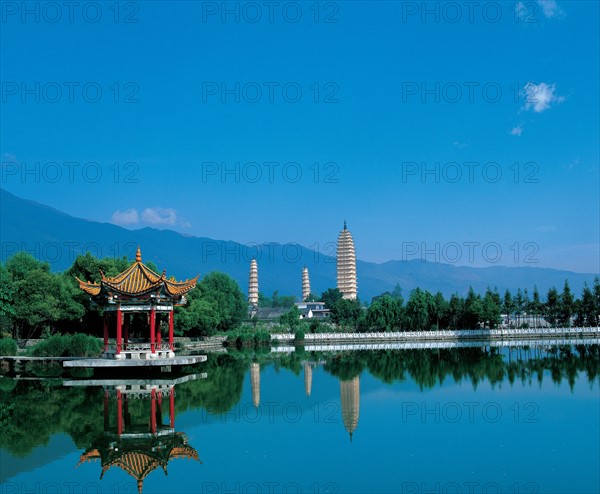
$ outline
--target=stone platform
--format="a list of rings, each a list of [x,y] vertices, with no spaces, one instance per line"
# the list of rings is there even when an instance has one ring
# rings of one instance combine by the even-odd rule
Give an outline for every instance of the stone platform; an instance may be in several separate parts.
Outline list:
[[[207,378],[207,373],[201,373],[197,374],[192,374],[172,379],[162,379],[158,378],[150,379],[113,379],[109,378],[103,379],[91,379],[69,380],[63,382],[63,386],[71,387],[75,386],[82,387],[96,386],[109,387],[114,387],[123,391],[138,391],[147,388],[148,389],[167,386],[175,386],[187,382]]]
[[[154,367],[162,367],[186,365],[192,365],[206,361],[207,357],[203,355],[201,356],[184,356],[169,358],[139,359],[114,359],[92,358],[64,361],[62,367],[75,368],[119,368]]]

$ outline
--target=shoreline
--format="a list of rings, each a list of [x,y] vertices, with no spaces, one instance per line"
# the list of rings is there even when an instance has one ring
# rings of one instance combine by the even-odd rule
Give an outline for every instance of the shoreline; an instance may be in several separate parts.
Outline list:
[[[286,343],[297,342],[314,343],[341,342],[345,343],[392,342],[439,341],[437,342],[454,341],[478,340],[535,339],[540,339],[562,337],[600,337],[600,327],[588,327],[586,328],[556,328],[498,329],[424,331],[352,333],[344,332],[328,333],[306,333],[303,340],[296,340],[295,335],[290,333],[279,333],[271,334],[271,341]]]

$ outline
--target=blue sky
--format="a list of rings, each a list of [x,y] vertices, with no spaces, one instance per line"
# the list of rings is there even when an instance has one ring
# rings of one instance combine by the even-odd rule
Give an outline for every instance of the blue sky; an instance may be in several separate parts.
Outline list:
[[[187,234],[243,242],[294,242],[328,253],[345,219],[354,235],[358,258],[371,261],[417,258],[473,266],[494,265],[548,267],[585,272],[599,272],[599,2],[535,1],[526,2],[279,2],[84,2],[70,9],[61,2],[24,2],[1,2],[1,188],[90,220],[116,223],[132,229],[148,226],[173,229]]]

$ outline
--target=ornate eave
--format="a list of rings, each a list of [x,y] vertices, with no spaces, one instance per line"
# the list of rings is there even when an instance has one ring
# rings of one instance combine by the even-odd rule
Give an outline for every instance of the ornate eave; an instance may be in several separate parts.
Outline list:
[[[116,445],[102,438],[96,447],[91,447],[82,454],[76,468],[83,463],[100,460],[102,469],[100,479],[112,467],[120,468],[134,478],[137,482],[138,492],[142,493],[143,482],[150,473],[160,466],[167,475],[167,465],[172,459],[181,458],[191,459],[201,462],[197,451],[187,443],[186,435],[182,433],[176,433],[165,438],[163,443],[158,448],[153,442],[143,443],[136,441],[130,444],[123,440],[118,441]]]
[[[97,301],[107,302],[116,296],[122,300],[133,299],[137,301],[146,301],[152,298],[167,299],[176,302],[181,300],[185,294],[196,286],[199,275],[194,278],[183,281],[177,281],[172,277],[167,279],[165,270],[161,276],[143,264],[140,249],[138,246],[135,262],[123,272],[113,277],[107,277],[101,272],[102,277],[100,283],[95,283],[81,280],[76,278],[81,289]]]

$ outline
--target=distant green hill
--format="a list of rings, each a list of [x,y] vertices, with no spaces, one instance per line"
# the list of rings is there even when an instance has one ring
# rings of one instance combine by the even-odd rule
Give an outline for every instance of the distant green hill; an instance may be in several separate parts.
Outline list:
[[[309,268],[312,291],[318,293],[336,285],[335,259],[296,244],[267,243],[257,246],[247,246],[234,242],[184,235],[173,231],[148,228],[129,230],[110,224],[89,221],[74,217],[36,202],[22,199],[0,188],[0,232],[1,248],[0,259],[4,261],[17,250],[28,250],[39,259],[49,261],[54,270],[63,270],[69,267],[77,255],[88,251],[97,256],[126,256],[133,260],[137,245],[141,246],[144,260],[152,260],[160,269],[167,268],[167,274],[180,278],[188,278],[215,270],[226,272],[236,280],[245,293],[247,287],[249,264],[254,255],[258,259],[260,291],[270,296],[275,289],[282,294],[293,294],[300,298],[302,268],[305,264]],[[575,294],[579,296],[584,282],[592,283],[595,274],[583,274],[544,268],[494,266],[485,268],[463,267],[447,264],[411,260],[407,261],[391,261],[381,264],[358,261],[357,266],[360,299],[368,300],[400,283],[406,299],[411,290],[417,286],[434,292],[440,290],[446,297],[455,292],[466,294],[470,285],[478,292],[484,292],[487,286],[496,287],[502,292],[506,289],[528,288],[531,293],[535,283],[543,297],[550,286],[554,285],[560,290],[567,278]],[[336,240],[338,232],[332,232],[332,241]]]

